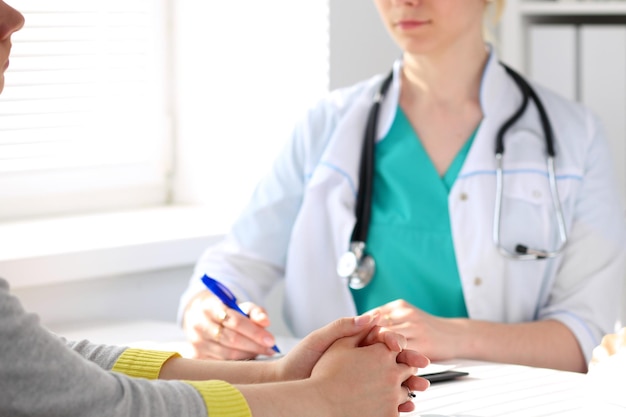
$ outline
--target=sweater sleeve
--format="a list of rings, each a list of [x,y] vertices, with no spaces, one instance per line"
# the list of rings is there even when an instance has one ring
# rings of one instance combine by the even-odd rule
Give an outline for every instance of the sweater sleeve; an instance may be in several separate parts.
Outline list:
[[[157,377],[161,366],[173,353],[151,353],[135,350],[89,344],[88,342],[69,343],[70,347],[62,340],[41,327],[35,315],[24,312],[17,298],[10,295],[6,281],[0,279],[0,372],[0,416],[28,415],[34,417],[44,416],[48,417],[72,415],[111,417],[115,416],[154,417],[179,415],[206,417],[211,411],[211,417],[219,417],[224,404],[234,404],[247,411],[247,404],[239,392],[228,384],[216,381],[194,382],[152,380],[125,375],[120,372],[137,372],[131,364],[136,361],[143,362],[146,354],[152,358],[140,373]],[[234,416],[250,415],[248,414],[227,414]]]
[[[251,417],[251,412],[243,395],[233,386],[223,381],[211,380],[213,381],[185,381],[196,389],[202,396],[210,417]],[[177,352],[153,351],[129,348],[123,352],[113,366],[111,370],[135,377],[153,379],[158,378],[161,368],[166,361],[173,357],[181,357]]]

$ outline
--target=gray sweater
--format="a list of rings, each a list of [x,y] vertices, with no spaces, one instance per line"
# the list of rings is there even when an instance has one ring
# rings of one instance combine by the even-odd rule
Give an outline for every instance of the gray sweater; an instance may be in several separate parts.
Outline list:
[[[0,417],[43,416],[48,417],[95,416],[100,417],[115,416],[150,417],[167,416],[207,416],[207,409],[202,396],[195,388],[185,382],[151,380],[131,377],[110,371],[125,348],[95,345],[86,341],[71,343],[50,333],[40,325],[37,317],[24,311],[18,299],[10,294],[7,281],[0,279]]]

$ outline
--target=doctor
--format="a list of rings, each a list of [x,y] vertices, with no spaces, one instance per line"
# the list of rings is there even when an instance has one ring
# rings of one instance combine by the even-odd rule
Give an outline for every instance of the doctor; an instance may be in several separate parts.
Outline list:
[[[586,109],[538,85],[527,86],[503,66],[483,37],[483,19],[488,7],[502,8],[503,0],[374,0],[390,34],[404,53],[394,65],[385,91],[386,74],[331,93],[301,119],[269,175],[261,181],[251,201],[224,241],[208,249],[199,261],[181,303],[180,318],[198,357],[238,359],[271,353],[274,338],[265,329],[270,321],[261,305],[271,287],[285,279],[284,316],[293,333],[300,338],[336,318],[375,309],[382,313],[386,326],[405,335],[410,346],[436,361],[461,357],[585,372],[593,349],[613,326],[618,314],[624,268],[625,228],[608,146],[599,121]],[[349,287],[344,254],[354,241],[363,241],[373,275],[370,283]],[[205,273],[223,281],[246,303],[250,319],[229,310],[204,289],[199,279]],[[365,130],[374,130],[373,164],[361,165]],[[354,228],[370,211],[365,238]],[[496,157],[496,141],[505,123],[502,154]],[[370,189],[371,201],[358,201]],[[542,123],[542,107],[551,124]],[[383,93],[379,105],[373,103]]]

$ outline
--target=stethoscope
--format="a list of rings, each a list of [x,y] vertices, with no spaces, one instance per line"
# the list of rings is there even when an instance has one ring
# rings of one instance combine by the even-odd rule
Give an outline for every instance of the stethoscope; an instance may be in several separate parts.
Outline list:
[[[501,64],[509,75],[516,83],[522,94],[522,102],[518,109],[499,129],[495,142],[496,173],[496,186],[495,207],[493,223],[493,241],[500,254],[507,258],[518,260],[535,260],[553,258],[562,252],[567,242],[567,235],[563,213],[558,193],[554,162],[555,155],[553,131],[544,106],[534,90],[522,76],[506,65]],[[559,242],[556,248],[550,251],[532,248],[522,244],[517,244],[513,253],[502,245],[500,235],[502,210],[504,137],[505,133],[519,120],[526,110],[530,98],[534,101],[538,112],[546,144],[548,178],[552,202],[558,230]],[[367,118],[359,170],[359,190],[355,207],[356,221],[351,237],[349,250],[340,257],[337,267],[338,274],[347,280],[350,288],[357,290],[366,287],[371,281],[375,271],[375,260],[366,251],[366,242],[371,213],[371,203],[373,188],[375,142],[380,108],[393,79],[393,70],[384,80],[375,96]]]

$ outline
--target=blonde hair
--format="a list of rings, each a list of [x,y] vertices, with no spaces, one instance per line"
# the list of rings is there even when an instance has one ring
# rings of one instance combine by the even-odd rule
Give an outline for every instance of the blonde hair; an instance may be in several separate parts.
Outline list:
[[[491,43],[495,43],[496,41],[493,31],[498,24],[503,12],[505,5],[506,0],[486,0],[487,4],[485,11],[485,17],[484,21],[483,30],[485,40]]]
[[[497,24],[503,12],[505,5],[506,0],[486,0],[487,4],[487,12],[490,16],[493,24]]]

